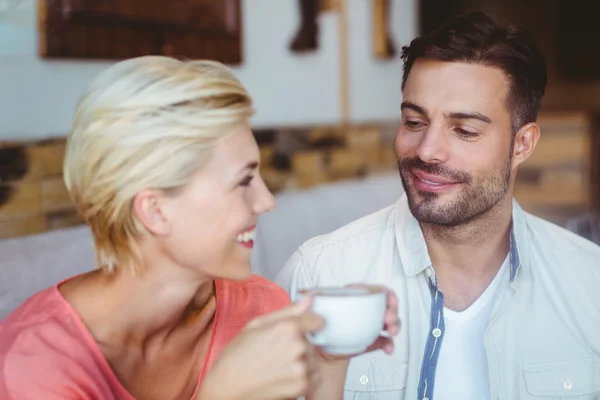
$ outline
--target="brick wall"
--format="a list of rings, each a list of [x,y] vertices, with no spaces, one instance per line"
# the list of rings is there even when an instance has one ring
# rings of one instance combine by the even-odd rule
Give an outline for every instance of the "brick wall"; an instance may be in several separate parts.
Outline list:
[[[69,196],[62,180],[62,162],[64,154],[64,140],[58,140],[24,143],[11,143],[0,146],[0,237],[19,236],[77,224],[82,222],[74,210]]]
[[[394,127],[371,126],[367,127],[355,127],[344,130],[333,127],[325,127],[301,129],[283,129],[255,132],[260,147],[261,157],[261,171],[269,188],[275,193],[285,190],[298,189],[396,168],[395,156],[389,138],[393,136]],[[19,143],[0,143],[0,238],[27,235],[84,223],[75,210],[62,180],[62,165],[66,140],[60,138],[46,141]]]
[[[376,124],[367,126],[355,126],[344,129],[338,127],[286,128],[256,131],[255,135],[259,144],[261,156],[261,172],[270,190],[275,193],[283,191],[301,189],[345,179],[355,179],[363,176],[397,170],[397,163],[393,145],[397,124]],[[591,119],[587,114],[578,112],[542,113],[539,122],[542,128],[542,137],[533,155],[520,169],[515,190],[515,196],[524,209],[559,223],[592,207],[593,191],[599,188],[592,183],[592,164],[599,159],[594,153]],[[83,222],[75,211],[62,180],[62,165],[65,143],[64,138],[46,141],[22,143],[0,143],[0,238],[26,235],[79,224]]]

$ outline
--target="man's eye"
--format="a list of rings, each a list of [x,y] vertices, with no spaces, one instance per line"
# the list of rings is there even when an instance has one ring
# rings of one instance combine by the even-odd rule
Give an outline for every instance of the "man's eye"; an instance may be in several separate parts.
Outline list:
[[[410,130],[417,130],[422,128],[425,124],[419,121],[414,121],[406,120],[404,123],[405,126]]]
[[[464,138],[474,138],[480,135],[479,134],[479,133],[466,130],[459,128],[455,128],[455,132],[460,136]]]

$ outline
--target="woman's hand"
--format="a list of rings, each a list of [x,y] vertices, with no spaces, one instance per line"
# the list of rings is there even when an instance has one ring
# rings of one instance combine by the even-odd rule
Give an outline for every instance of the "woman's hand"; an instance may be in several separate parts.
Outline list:
[[[391,290],[383,286],[360,284],[351,284],[350,287],[360,287],[372,289],[385,290],[387,295],[387,306],[384,323],[384,329],[388,335],[384,336],[380,336],[368,347],[366,351],[362,353],[342,356],[333,355],[320,351],[318,352],[324,360],[328,361],[348,359],[355,356],[377,350],[382,350],[388,354],[392,354],[394,350],[394,343],[392,337],[396,336],[400,329],[400,322],[398,314],[398,298]]]
[[[309,312],[311,299],[307,298],[280,311],[256,318],[247,325],[240,333],[223,351],[203,381],[197,400],[276,400],[297,398],[306,394],[309,383],[314,377],[317,365],[311,345],[306,341],[305,334],[309,332],[315,332],[323,327],[323,319]]]

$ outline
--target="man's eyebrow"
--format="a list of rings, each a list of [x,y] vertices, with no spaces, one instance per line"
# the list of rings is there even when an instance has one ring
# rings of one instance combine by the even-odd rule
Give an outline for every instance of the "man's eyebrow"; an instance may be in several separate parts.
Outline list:
[[[401,110],[408,109],[412,110],[418,113],[425,115],[427,115],[427,111],[422,107],[415,104],[409,101],[403,101],[401,104]]]
[[[489,124],[493,121],[488,117],[480,113],[476,112],[452,112],[454,113],[449,113],[445,115],[446,118],[451,119],[475,119]]]
[[[488,117],[478,112],[452,112],[444,115],[446,119],[475,119],[489,124],[493,121]],[[427,110],[420,106],[409,101],[404,101],[401,105],[401,110],[409,109],[426,116],[427,114]]]

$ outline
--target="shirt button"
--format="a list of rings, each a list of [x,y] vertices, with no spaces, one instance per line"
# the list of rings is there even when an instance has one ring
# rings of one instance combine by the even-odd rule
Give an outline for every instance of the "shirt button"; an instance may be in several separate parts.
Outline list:
[[[563,386],[566,390],[570,390],[573,386],[572,382],[569,380],[567,380],[563,382]]]
[[[427,277],[431,277],[433,274],[432,268],[427,268],[425,271],[425,272],[427,276]]]
[[[428,397],[424,397],[424,398],[421,399],[423,400],[429,400],[429,398]]]
[[[362,375],[359,380],[362,385],[366,385],[369,381],[369,379],[366,375]]]
[[[437,328],[436,328],[432,330],[432,334],[435,338],[439,338],[440,337],[442,333],[441,329]]]

